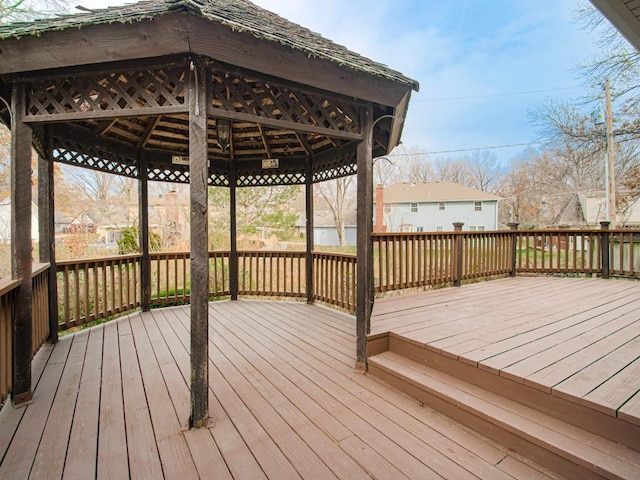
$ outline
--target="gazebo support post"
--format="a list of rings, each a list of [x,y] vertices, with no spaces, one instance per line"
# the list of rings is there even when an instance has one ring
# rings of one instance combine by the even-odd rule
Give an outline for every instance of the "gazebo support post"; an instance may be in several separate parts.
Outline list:
[[[188,80],[189,124],[189,162],[191,226],[190,238],[191,248],[191,302],[190,307],[191,321],[190,334],[191,366],[190,384],[191,404],[190,427],[195,428],[208,426],[208,287],[209,269],[208,246],[208,182],[209,172],[208,165],[207,120],[208,88],[207,69],[194,59],[187,74]]]
[[[49,333],[47,341],[52,344],[56,343],[58,339],[58,317],[57,282],[55,251],[55,228],[54,205],[54,166],[49,146],[47,146],[47,157],[38,155],[38,205],[39,227],[39,261],[50,265],[48,273],[48,301],[49,323]]]
[[[140,270],[141,280],[141,305],[142,311],[149,311],[151,298],[151,271],[149,243],[149,213],[148,202],[149,198],[148,191],[148,164],[146,152],[140,152],[138,156],[139,184],[138,194],[139,218],[139,242],[141,254],[141,266]]]
[[[237,203],[236,199],[237,179],[237,170],[235,162],[231,160],[230,165],[229,179],[230,189],[230,249],[229,268],[230,296],[231,300],[237,300],[239,288],[238,267],[237,234]]]
[[[357,147],[357,209],[358,213],[357,224],[357,267],[356,324],[357,342],[356,369],[366,371],[367,365],[367,337],[372,307],[371,292],[373,286],[372,269],[373,263],[372,228],[373,202],[372,147],[373,125],[373,115],[371,107],[363,107],[361,111],[361,130],[363,137]]]
[[[306,241],[306,254],[305,259],[306,277],[306,289],[307,303],[311,305],[314,301],[313,280],[314,273],[313,268],[314,230],[314,217],[313,185],[312,158],[309,156],[306,162],[305,189],[306,231],[305,229]]]
[[[11,194],[12,198],[11,221],[11,236],[12,278],[21,281],[14,298],[13,353],[12,403],[16,406],[30,402],[32,397],[31,384],[32,324],[32,256],[31,225],[32,207],[31,160],[32,130],[23,120],[25,110],[25,84],[14,84],[12,91],[11,120]]]

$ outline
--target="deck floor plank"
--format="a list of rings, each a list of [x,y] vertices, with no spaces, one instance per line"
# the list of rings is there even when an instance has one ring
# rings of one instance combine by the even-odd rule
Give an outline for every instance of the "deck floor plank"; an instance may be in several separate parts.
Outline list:
[[[5,407],[0,410],[0,461],[1,463],[10,445],[14,434],[21,420],[23,415],[26,411],[26,408],[13,409],[8,400]],[[45,367],[53,350],[53,345],[44,344],[40,349],[32,361],[32,390],[34,394],[40,380]]]
[[[223,359],[218,358],[218,363],[211,361],[211,345],[210,348],[209,379],[211,387],[223,410],[229,417],[248,446],[268,478],[301,478],[260,423],[254,416],[250,408],[245,404],[244,400],[235,390],[232,385],[233,379],[225,377],[220,370],[223,366]],[[189,346],[189,334],[187,325],[180,323],[181,329],[177,329],[176,333],[180,338],[185,348]]]
[[[103,354],[104,326],[100,325],[88,330],[89,334],[86,353],[80,383],[67,450],[63,478],[71,480],[81,478],[96,478],[98,429],[100,410],[100,398],[101,374]]]
[[[131,328],[128,317],[125,321],[119,322],[119,344],[121,361],[125,422],[127,440],[129,464],[131,478],[162,478],[162,467],[153,429],[147,400],[144,388]]]
[[[103,353],[101,395],[98,434],[97,478],[129,478],[126,430],[124,418],[124,407],[122,393],[122,381],[120,365],[118,334],[118,320],[104,324],[104,344]]]
[[[61,431],[68,435],[71,429],[74,411],[67,407],[76,403],[86,350],[89,331],[84,331],[74,336],[73,341],[65,366],[38,449],[30,475],[36,478],[60,478],[63,472],[67,447],[66,442],[60,440]]]
[[[251,451],[213,393],[217,386],[210,384],[209,405],[210,416],[215,427],[207,429],[214,442],[215,449],[205,452],[206,457],[203,464],[200,452],[203,445],[198,445],[198,449],[193,455],[198,471],[205,470],[215,474],[215,478],[226,478],[228,474],[233,478],[244,478],[259,479],[266,478],[256,459]],[[184,307],[175,307],[152,312],[158,326],[163,333],[166,343],[175,359],[182,376],[185,381],[190,375],[188,344],[183,344],[179,338],[189,341],[181,324],[180,316],[184,315]],[[185,432],[185,437],[190,445],[199,437],[190,432]],[[213,470],[207,470],[207,464],[216,458],[223,461],[215,462]],[[209,440],[205,438],[205,442],[210,445]]]
[[[22,417],[0,466],[0,478],[23,479],[29,476],[41,437],[44,430],[59,383],[64,371],[64,367],[74,338],[63,338],[58,342],[45,367],[37,388],[33,393],[33,403],[15,410],[8,404],[9,413]]]
[[[161,368],[157,361],[154,350],[141,317],[147,317],[151,315],[148,311],[143,314],[136,314],[136,321],[132,321],[131,325],[138,354],[143,381],[148,402],[158,450],[162,464],[164,474],[166,478],[181,478],[185,479],[198,478],[197,471],[182,432],[182,425],[175,410],[162,373]]]

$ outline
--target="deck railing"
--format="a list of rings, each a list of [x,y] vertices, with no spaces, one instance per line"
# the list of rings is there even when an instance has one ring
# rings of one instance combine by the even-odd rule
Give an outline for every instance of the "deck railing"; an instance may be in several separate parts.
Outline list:
[[[355,312],[356,308],[356,255],[320,252],[313,252],[313,270],[314,274],[313,285],[313,299],[337,306],[351,312]]]
[[[19,286],[19,280],[0,279],[0,404],[4,401],[11,390],[12,380],[12,354],[13,350],[12,339],[14,293]],[[48,277],[49,264],[34,264],[32,276],[32,357],[37,352],[49,336]]]
[[[514,230],[483,232],[409,233],[373,233],[374,255],[374,280],[376,293],[417,287],[457,285],[464,281],[518,273],[541,274],[599,274],[606,278],[610,275],[626,277],[640,278],[640,230],[604,230]]]
[[[238,265],[239,275],[238,286],[240,295],[282,297],[302,297],[306,296],[305,252],[297,251],[239,251],[238,256]]]

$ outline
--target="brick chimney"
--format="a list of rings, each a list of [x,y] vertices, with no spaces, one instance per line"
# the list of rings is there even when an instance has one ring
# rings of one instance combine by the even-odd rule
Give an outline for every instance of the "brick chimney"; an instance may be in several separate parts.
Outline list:
[[[376,216],[373,228],[373,233],[383,233],[387,230],[384,224],[384,189],[383,185],[379,184],[376,187],[375,198]]]

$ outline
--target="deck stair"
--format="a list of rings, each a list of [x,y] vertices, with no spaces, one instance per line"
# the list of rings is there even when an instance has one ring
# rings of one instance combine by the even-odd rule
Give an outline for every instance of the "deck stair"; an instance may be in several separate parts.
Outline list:
[[[394,386],[424,404],[436,409],[467,426],[567,478],[640,479],[640,426],[609,415],[566,398],[560,398],[512,379],[502,377],[433,351],[393,333],[381,333],[369,337],[368,373]]]

